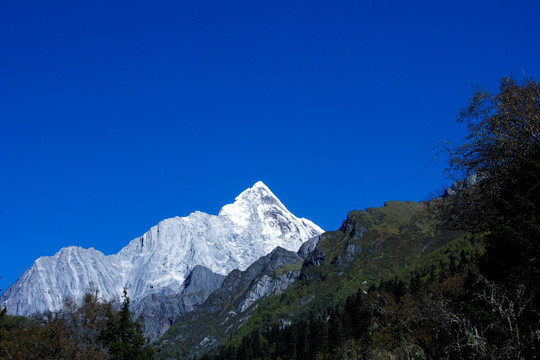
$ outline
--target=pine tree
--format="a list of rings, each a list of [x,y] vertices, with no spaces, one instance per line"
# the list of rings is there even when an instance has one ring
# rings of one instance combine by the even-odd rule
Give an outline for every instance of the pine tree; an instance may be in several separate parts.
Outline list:
[[[334,351],[341,346],[345,342],[346,338],[345,330],[344,330],[341,318],[337,312],[330,316],[329,323],[329,330],[328,334],[329,340],[329,346],[330,350]]]
[[[312,313],[307,323],[308,329],[308,341],[307,358],[311,359],[315,358],[317,354],[324,354],[328,352],[328,322],[324,320],[318,315]]]
[[[106,324],[101,336],[104,342],[106,343],[111,360],[150,360],[154,358],[154,350],[148,343],[148,339],[144,337],[143,327],[139,320],[133,320],[130,310],[130,300],[127,294],[127,290],[124,288],[123,299],[123,303],[119,312],[115,314],[110,303],[106,315],[107,319]]]

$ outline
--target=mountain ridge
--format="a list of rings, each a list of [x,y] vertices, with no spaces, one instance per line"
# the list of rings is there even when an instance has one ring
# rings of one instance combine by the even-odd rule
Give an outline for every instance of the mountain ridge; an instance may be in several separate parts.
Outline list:
[[[259,181],[236,197],[234,203],[223,206],[217,216],[196,211],[184,217],[174,217],[162,220],[141,236],[132,240],[116,254],[106,256],[98,250],[72,246],[60,249],[54,256],[38,258],[28,270],[0,296],[0,302],[7,306],[9,314],[24,315],[50,310],[54,311],[60,308],[66,296],[80,297],[92,282],[106,300],[119,298],[124,287],[128,288],[129,295],[135,302],[150,294],[157,293],[164,295],[174,294],[181,290],[182,284],[195,265],[202,265],[217,274],[226,275],[233,269],[245,269],[258,258],[267,254],[279,246],[296,252],[302,243],[324,231],[309,220],[293,216],[265,184]]]

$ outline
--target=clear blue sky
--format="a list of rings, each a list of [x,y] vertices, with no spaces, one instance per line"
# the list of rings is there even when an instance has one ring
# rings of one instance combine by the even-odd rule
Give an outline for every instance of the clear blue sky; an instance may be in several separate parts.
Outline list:
[[[6,289],[39,256],[52,255],[64,246],[94,247],[110,255],[163,219],[197,210],[213,213],[259,179],[266,183],[294,214],[311,219],[326,230],[336,230],[350,210],[382,205],[387,200],[422,200],[448,182],[443,173],[445,159],[434,160],[440,140],[460,140],[465,129],[455,123],[455,115],[472,93],[471,84],[479,84],[495,90],[499,79],[505,75],[540,77],[540,1],[383,1],[55,1],[5,0],[0,7],[0,220],[2,235],[0,258],[0,288]]]

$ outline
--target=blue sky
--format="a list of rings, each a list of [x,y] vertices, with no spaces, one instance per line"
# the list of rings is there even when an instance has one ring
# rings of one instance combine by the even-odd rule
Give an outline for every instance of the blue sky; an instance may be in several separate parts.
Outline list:
[[[495,90],[501,76],[540,78],[540,1],[377,2],[373,1],[24,1],[7,0],[0,7],[0,222],[3,246],[0,255],[0,288],[7,288],[40,256],[51,256],[64,246],[94,247],[108,254],[114,253],[162,219],[198,210],[213,213],[259,179],[266,183],[294,214],[311,219],[326,230],[336,230],[350,210],[382,205],[387,200],[423,200],[449,181],[443,173],[445,158],[435,159],[440,141],[459,141],[465,129],[455,123],[455,114],[465,105],[475,84]]]

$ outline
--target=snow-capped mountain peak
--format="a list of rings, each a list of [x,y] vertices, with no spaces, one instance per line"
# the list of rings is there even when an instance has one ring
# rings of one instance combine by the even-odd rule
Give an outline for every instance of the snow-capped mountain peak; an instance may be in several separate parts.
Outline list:
[[[279,200],[262,181],[258,181],[253,187],[247,189],[235,198],[235,202],[224,206],[220,211],[218,216],[222,216],[227,217],[234,222],[241,225],[246,226],[249,221],[249,216],[258,214],[257,210],[266,207],[274,207],[281,210],[288,211],[285,207]]]
[[[53,257],[41,257],[1,296],[0,300],[8,306],[8,313],[26,315],[40,311],[60,309],[65,296],[77,297],[87,289],[91,282],[95,284],[104,298],[120,297],[123,287],[127,287],[130,297],[135,301],[153,293],[169,294],[177,292],[191,270],[197,265],[201,265],[218,274],[226,275],[233,269],[245,270],[250,264],[279,246],[295,252],[304,242],[324,231],[307,219],[296,217],[284,206],[265,184],[259,181],[236,197],[234,203],[225,205],[216,216],[196,211],[185,217],[176,217],[163,220],[149,230],[142,236],[133,240],[117,254],[106,256],[97,250],[72,247],[62,249]]]

